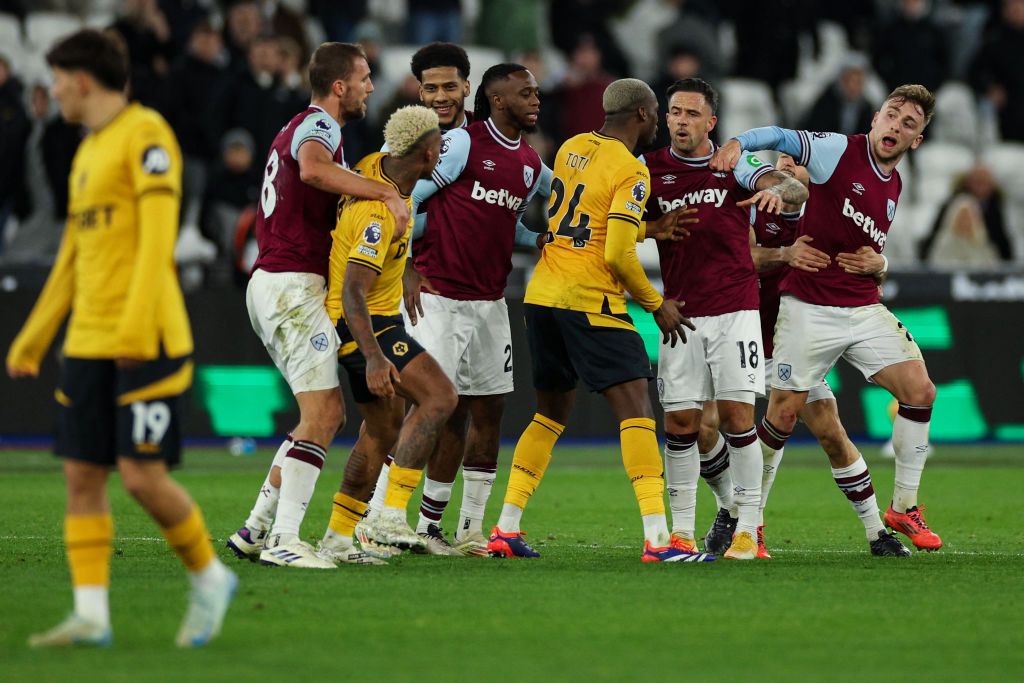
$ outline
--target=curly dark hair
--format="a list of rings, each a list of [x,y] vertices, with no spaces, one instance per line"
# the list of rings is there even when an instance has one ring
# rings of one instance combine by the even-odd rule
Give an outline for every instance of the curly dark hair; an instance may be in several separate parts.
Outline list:
[[[413,56],[410,64],[412,73],[418,81],[422,82],[422,75],[424,70],[432,68],[454,66],[457,70],[460,77],[464,80],[468,79],[470,72],[470,63],[466,51],[461,47],[453,43],[441,42],[433,42],[419,49]]]

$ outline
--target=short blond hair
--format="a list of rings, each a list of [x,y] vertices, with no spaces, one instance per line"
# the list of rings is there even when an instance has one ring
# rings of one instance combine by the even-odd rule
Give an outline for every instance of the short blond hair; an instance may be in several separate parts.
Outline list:
[[[647,83],[641,80],[633,78],[624,78],[612,82],[604,91],[602,100],[603,110],[606,115],[619,114],[635,110],[657,99],[653,91]]]
[[[425,136],[434,131],[439,129],[439,120],[437,114],[432,110],[420,105],[409,105],[399,109],[390,116],[385,126],[384,133],[385,142],[390,153],[396,156],[404,156]]]

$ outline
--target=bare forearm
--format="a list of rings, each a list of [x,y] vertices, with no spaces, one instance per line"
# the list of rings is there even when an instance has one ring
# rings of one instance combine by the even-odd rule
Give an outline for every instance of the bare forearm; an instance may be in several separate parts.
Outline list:
[[[345,321],[360,351],[368,358],[375,355],[382,354],[380,347],[373,330],[371,318],[366,301],[366,292],[359,287],[354,285],[347,278],[343,288],[343,304],[345,316]]]
[[[751,256],[755,266],[756,271],[760,273],[774,270],[787,264],[788,262],[787,247],[773,248],[769,248],[758,246],[751,246]]]
[[[302,181],[315,188],[333,194],[354,196],[359,198],[384,201],[390,197],[389,187],[384,184],[364,177],[347,169],[333,162],[324,162],[318,161],[301,166],[300,175]]]

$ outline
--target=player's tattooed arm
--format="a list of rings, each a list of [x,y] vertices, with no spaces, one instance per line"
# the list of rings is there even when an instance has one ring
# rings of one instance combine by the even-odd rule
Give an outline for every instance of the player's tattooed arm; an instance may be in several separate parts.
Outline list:
[[[399,382],[399,374],[396,368],[383,353],[375,336],[367,303],[367,296],[378,276],[378,272],[370,267],[349,261],[346,268],[342,292],[342,298],[346,322],[360,351],[366,360],[365,378],[368,387],[374,395],[383,398],[392,398],[395,394],[394,384]]]
[[[795,178],[781,171],[773,170],[761,176],[757,179],[755,187],[758,191],[746,200],[736,203],[739,208],[756,205],[758,210],[773,213],[778,213],[784,210],[790,210],[801,205],[806,202],[809,196],[807,188]]]
[[[396,232],[396,237],[400,237],[410,218],[410,210],[405,201],[392,186],[364,177],[341,166],[335,162],[331,151],[321,143],[313,141],[306,141],[299,146],[297,156],[300,172],[300,179],[305,183],[317,189],[337,195],[352,195],[359,198],[383,201],[389,210],[396,218],[400,231]]]

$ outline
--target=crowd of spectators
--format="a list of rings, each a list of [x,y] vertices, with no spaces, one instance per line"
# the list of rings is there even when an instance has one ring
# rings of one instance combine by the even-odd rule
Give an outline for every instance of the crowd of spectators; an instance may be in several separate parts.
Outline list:
[[[313,46],[322,39],[359,42],[366,49],[378,92],[370,98],[369,117],[344,128],[346,155],[351,162],[380,147],[384,120],[398,107],[418,100],[417,83],[410,73],[389,79],[380,63],[389,46],[443,40],[491,48],[532,68],[542,86],[542,118],[531,141],[548,160],[565,137],[601,126],[601,92],[614,77],[635,76],[647,80],[659,95],[676,79],[698,75],[718,85],[725,79],[744,79],[765,85],[770,105],[787,116],[779,123],[819,130],[859,133],[868,127],[877,97],[867,92],[872,79],[884,90],[904,82],[921,82],[936,91],[951,82],[971,87],[974,108],[996,124],[1002,140],[1024,142],[1024,72],[1016,61],[1024,51],[1024,0],[846,0],[840,4],[797,0],[459,0],[0,0],[0,19],[24,23],[36,11],[62,12],[117,32],[124,40],[132,63],[131,97],[162,112],[178,135],[186,163],[183,229],[209,280],[230,281],[245,269],[264,155],[278,129],[309,102],[305,65]],[[0,261],[47,263],[56,252],[67,202],[66,179],[81,130],[62,122],[48,94],[45,73],[17,73],[11,45],[0,46]],[[988,262],[1015,258],[999,206],[1002,195],[989,170],[980,164],[967,172],[934,222],[933,234],[919,245],[922,254],[955,253],[946,234],[988,239]],[[799,108],[788,102],[787,85],[801,79],[801,60],[821,52],[821,22],[840,28],[848,48],[829,73],[817,74],[812,99]],[[489,65],[473,64],[473,76]],[[659,144],[668,142],[663,125]]]

